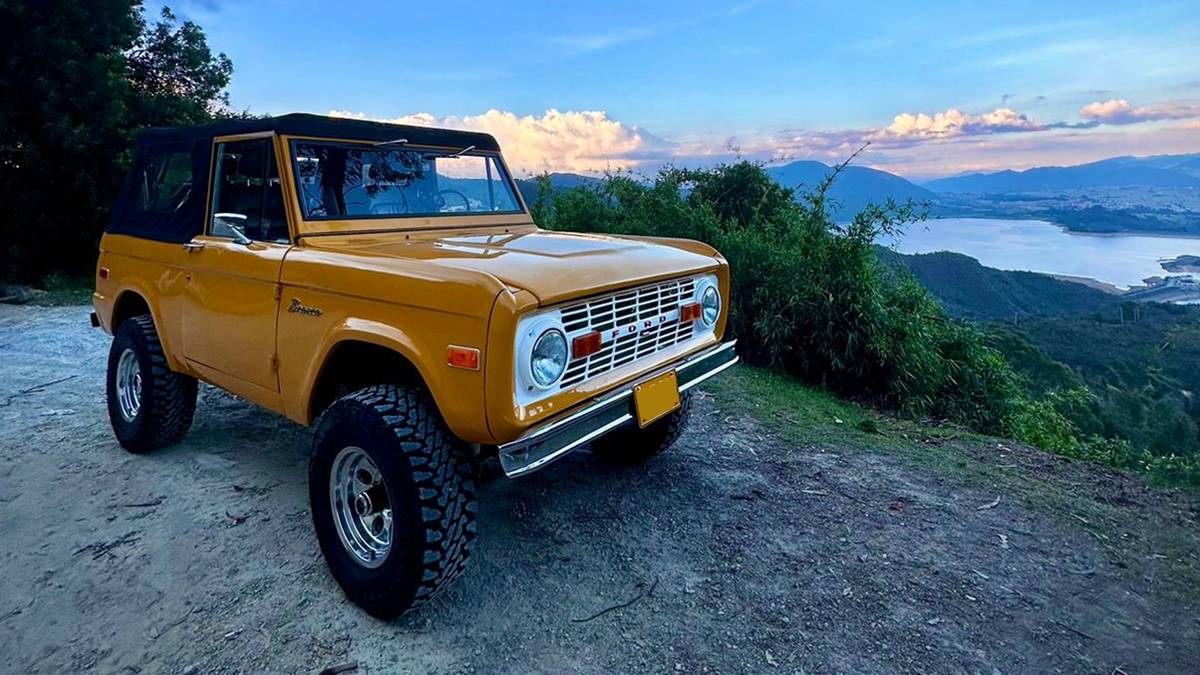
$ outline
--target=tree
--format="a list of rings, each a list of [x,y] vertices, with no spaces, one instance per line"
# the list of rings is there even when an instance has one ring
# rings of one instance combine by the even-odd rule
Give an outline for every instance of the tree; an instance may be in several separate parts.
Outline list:
[[[150,27],[139,15],[140,33],[133,47],[126,55],[129,81],[134,95],[130,119],[136,126],[157,126],[165,123],[176,124],[203,123],[217,117],[229,117],[227,87],[233,68],[231,60],[223,53],[213,56],[203,31],[195,22],[186,21],[176,27],[176,17],[169,8],[163,8],[159,22]]]
[[[227,113],[225,92],[233,66],[224,54],[212,56],[202,30],[191,21],[178,25],[168,9],[154,26],[146,25],[140,0],[0,0],[0,203],[5,208],[0,228],[0,280],[36,282],[52,271],[88,276],[95,260],[97,242],[119,188],[137,131],[147,126],[202,122]]]

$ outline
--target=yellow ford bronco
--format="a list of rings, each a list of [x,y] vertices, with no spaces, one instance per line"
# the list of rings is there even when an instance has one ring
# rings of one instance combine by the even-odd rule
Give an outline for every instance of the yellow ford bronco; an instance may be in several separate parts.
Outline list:
[[[696,241],[549,232],[535,226],[493,136],[292,113],[281,117],[143,131],[110,225],[101,239],[92,322],[114,336],[107,367],[107,406],[116,438],[129,452],[146,452],[180,441],[192,422],[200,379],[315,429],[308,479],[314,529],[331,573],[352,600],[377,617],[392,617],[429,598],[461,573],[475,538],[474,472],[480,460],[495,455],[508,477],[524,475],[588,443],[600,457],[629,462],[647,458],[675,442],[689,413],[691,388],[737,361],[732,342],[723,342],[729,294],[728,264],[715,249]]]

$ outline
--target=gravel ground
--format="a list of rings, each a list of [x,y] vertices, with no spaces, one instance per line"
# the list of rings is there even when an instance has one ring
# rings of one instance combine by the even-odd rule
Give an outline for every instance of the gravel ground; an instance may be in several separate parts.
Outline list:
[[[672,451],[640,468],[606,468],[584,451],[520,481],[493,476],[480,488],[480,544],[463,579],[429,605],[390,624],[373,620],[345,600],[320,559],[309,519],[305,483],[309,431],[206,386],[191,433],[176,447],[142,457],[125,454],[111,435],[104,406],[103,373],[109,337],[87,326],[87,308],[0,307],[0,655],[0,672],[301,673],[354,662],[358,672],[834,672],[1093,673],[1196,672],[1200,659],[1200,613],[1119,567],[1087,530],[1001,495],[957,483],[882,454],[785,444],[727,402],[703,395],[691,428]],[[1131,506],[1158,523],[1155,499],[1147,490]]]

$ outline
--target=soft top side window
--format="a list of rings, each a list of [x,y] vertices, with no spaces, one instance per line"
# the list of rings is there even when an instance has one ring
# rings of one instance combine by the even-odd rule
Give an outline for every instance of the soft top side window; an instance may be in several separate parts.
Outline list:
[[[272,139],[263,138],[239,141],[217,143],[213,172],[212,209],[208,232],[214,236],[236,238],[238,234],[255,241],[288,243],[289,235]]]
[[[180,209],[186,201],[192,189],[192,176],[191,153],[185,150],[152,149],[146,153],[137,170],[135,190],[132,206],[135,211],[156,214],[170,214]]]

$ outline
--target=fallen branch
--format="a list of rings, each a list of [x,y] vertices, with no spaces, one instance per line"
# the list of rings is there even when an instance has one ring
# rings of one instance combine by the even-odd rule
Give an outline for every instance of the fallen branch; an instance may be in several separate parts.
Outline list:
[[[337,675],[344,673],[355,671],[358,669],[358,662],[350,662],[343,664],[329,667],[320,671],[319,675]]]
[[[1080,636],[1088,639],[1094,641],[1097,639],[1089,634],[1081,630],[1076,628],[1056,619],[1052,621],[1058,625]]]
[[[867,503],[864,501],[848,493],[824,477],[823,473],[821,471],[817,471],[815,474],[806,477],[817,480],[833,491],[846,498],[864,505]]]
[[[112,550],[120,546],[135,543],[140,540],[140,536],[135,532],[130,532],[115,540],[108,542],[100,542],[87,545],[75,551],[72,555],[77,555],[86,551],[91,551],[93,554],[93,560],[97,560],[102,556],[107,554],[110,555]]]
[[[660,580],[656,578],[649,588],[639,593],[627,602],[622,603],[605,608],[588,617],[580,619],[572,619],[573,622],[579,623],[588,622],[615,610],[629,607],[644,597],[652,594]]]
[[[976,510],[980,511],[994,508],[998,506],[1000,502],[1000,498],[999,495],[996,499],[991,502],[976,507]]]
[[[39,393],[47,387],[62,383],[75,378],[77,375],[71,375],[66,377],[56,380],[40,384],[21,390],[14,394],[9,395],[3,403],[0,403],[0,407],[5,407],[11,405],[14,400],[22,396],[34,393]]]

